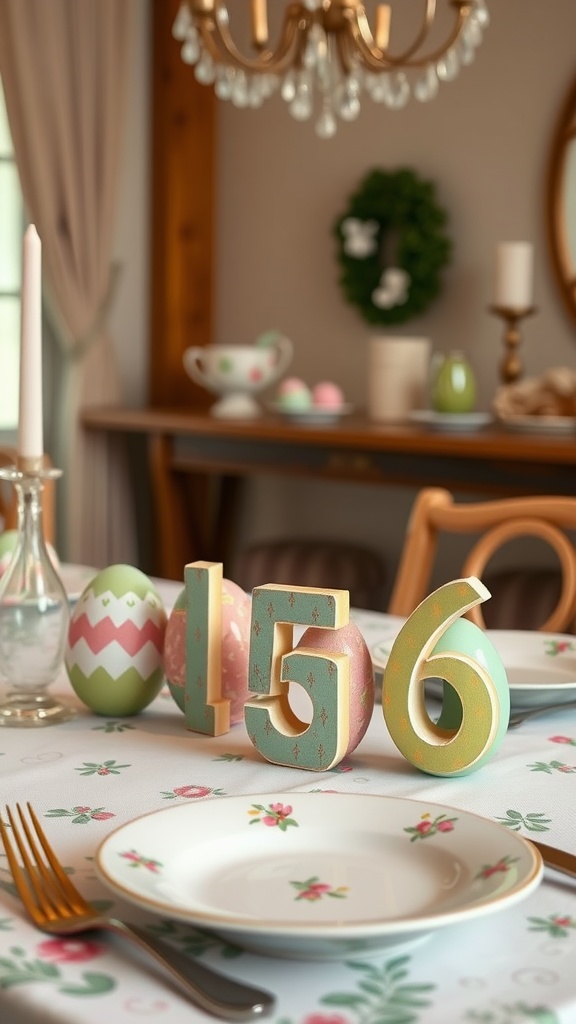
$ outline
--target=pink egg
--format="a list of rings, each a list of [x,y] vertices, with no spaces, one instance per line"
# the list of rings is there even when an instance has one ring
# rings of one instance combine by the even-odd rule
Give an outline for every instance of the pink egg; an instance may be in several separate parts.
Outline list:
[[[312,396],[310,390],[303,381],[295,377],[291,377],[282,381],[277,390],[277,401],[278,405],[283,411],[290,412],[300,412],[308,410],[312,404]]]
[[[337,630],[314,627],[308,627],[295,649],[300,647],[348,654],[350,658],[350,694],[349,711],[350,729],[349,742],[344,756],[350,754],[360,743],[369,725],[374,707],[374,675],[372,661],[368,647],[358,627],[351,622]]]
[[[313,404],[318,407],[335,409],[341,407],[344,402],[344,396],[340,387],[335,383],[328,381],[324,381],[315,385],[312,391]]]
[[[222,672],[221,695],[230,700],[230,723],[234,724],[244,719],[244,704],[249,695],[248,684],[248,675],[250,640],[251,598],[235,583],[227,579],[222,580],[222,647],[221,654]],[[180,709],[184,711],[186,628],[185,592],[183,589],[177,600],[168,621],[164,641],[164,669],[170,691]]]
[[[305,382],[299,378],[295,377],[287,377],[279,385],[277,391],[278,396],[292,394],[295,392],[308,391],[308,388]]]

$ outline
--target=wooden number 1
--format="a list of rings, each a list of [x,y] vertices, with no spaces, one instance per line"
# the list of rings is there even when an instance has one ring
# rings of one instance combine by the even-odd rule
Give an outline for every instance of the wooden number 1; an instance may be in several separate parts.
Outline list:
[[[509,719],[510,699],[506,672],[497,653],[483,631],[469,621],[460,618],[466,611],[490,597],[490,593],[478,579],[470,577],[451,582],[435,591],[420,604],[401,629],[392,647],[383,678],[383,713],[391,737],[402,754],[414,765],[423,771],[440,776],[464,775],[477,769],[494,755],[505,734]],[[452,687],[450,706],[435,725],[430,718],[425,707],[424,679],[438,676]]]
[[[186,674],[184,707],[186,728],[215,736],[228,732],[230,727],[230,700],[221,697],[222,594],[223,563],[196,561],[185,566],[186,620]]]

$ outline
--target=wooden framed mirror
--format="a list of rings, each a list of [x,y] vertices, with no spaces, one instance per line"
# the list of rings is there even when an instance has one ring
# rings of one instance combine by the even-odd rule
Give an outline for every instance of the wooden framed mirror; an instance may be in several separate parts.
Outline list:
[[[576,321],[576,78],[572,83],[563,105],[553,138],[548,175],[547,204],[547,215],[549,246],[553,269],[565,306],[572,318]]]

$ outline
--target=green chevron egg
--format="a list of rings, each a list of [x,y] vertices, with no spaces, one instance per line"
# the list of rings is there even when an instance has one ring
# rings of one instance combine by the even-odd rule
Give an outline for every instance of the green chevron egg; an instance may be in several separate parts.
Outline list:
[[[158,694],[164,682],[162,663],[163,646],[167,615],[158,590],[145,574],[133,566],[118,564],[110,566],[98,573],[83,591],[71,616],[65,662],[71,685],[80,699],[97,714],[118,716],[133,715],[145,708]]]

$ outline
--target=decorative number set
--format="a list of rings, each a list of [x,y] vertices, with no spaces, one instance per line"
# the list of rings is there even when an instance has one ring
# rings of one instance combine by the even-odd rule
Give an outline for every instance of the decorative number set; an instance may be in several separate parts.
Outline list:
[[[66,663],[71,684],[83,701],[99,713],[134,713],[155,697],[166,675],[171,694],[183,712],[187,729],[213,736],[227,732],[232,724],[243,719],[252,744],[268,762],[318,771],[331,769],[358,746],[370,722],[374,700],[373,666],[367,646],[357,627],[349,621],[349,592],[268,584],[254,589],[251,598],[223,576],[222,564],[198,561],[185,566],[185,587],[168,619],[153,585],[140,587],[139,597],[149,608],[139,614],[142,647],[119,679],[112,664],[105,664],[105,622],[110,624],[109,650],[118,647],[119,629],[137,646],[134,615],[124,623],[117,607],[111,615],[112,591],[121,606],[125,596],[114,572],[132,567],[109,567],[86,588],[73,614]],[[405,622],[393,644],[384,673],[382,702],[385,725],[399,751],[414,767],[437,776],[456,776],[475,771],[494,756],[506,732],[510,710],[509,684],[500,658],[484,631],[461,616],[491,595],[476,577],[451,581],[428,596]],[[146,688],[146,699],[133,709],[110,707],[110,694],[134,683],[133,670]],[[441,716],[435,724],[426,710],[424,681],[432,677],[443,681],[444,695]],[[290,684],[302,686],[313,708],[309,724],[300,720],[289,702]],[[92,672],[86,665],[85,648],[98,615],[99,652]],[[294,626],[306,626],[302,639],[294,645]],[[95,594],[105,608],[96,613],[92,606]],[[157,652],[146,668],[144,649]],[[103,686],[107,695],[106,708],[97,700]]]

